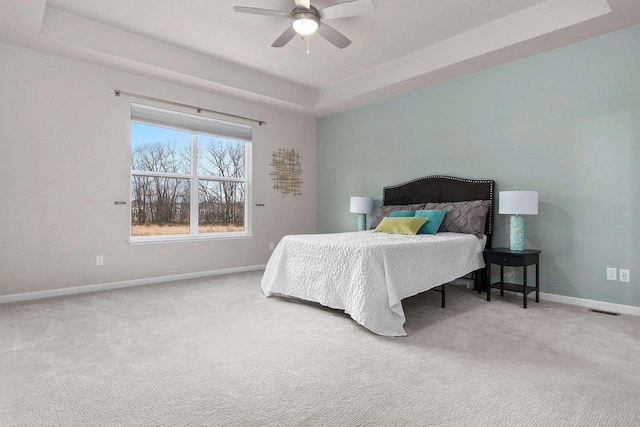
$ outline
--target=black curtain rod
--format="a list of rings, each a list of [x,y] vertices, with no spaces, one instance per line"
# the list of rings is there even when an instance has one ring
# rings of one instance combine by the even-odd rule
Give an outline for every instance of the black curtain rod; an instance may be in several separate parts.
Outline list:
[[[161,99],[143,95],[127,92],[116,89],[114,92],[116,97],[123,95],[154,101],[177,106],[194,109],[199,113],[203,111],[223,115],[230,117],[252,121],[257,123],[261,126],[267,122],[265,121],[232,114],[209,109],[176,102]]]

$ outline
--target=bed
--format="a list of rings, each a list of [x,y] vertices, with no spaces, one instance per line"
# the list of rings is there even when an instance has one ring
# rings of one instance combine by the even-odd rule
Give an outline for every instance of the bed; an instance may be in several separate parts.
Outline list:
[[[405,336],[405,317],[402,306],[402,299],[430,290],[442,291],[442,306],[445,306],[445,283],[470,274],[474,276],[476,289],[481,290],[484,265],[483,250],[491,242],[493,211],[494,181],[488,180],[475,180],[444,176],[428,176],[397,185],[384,187],[382,205],[372,220],[372,229],[393,211],[411,209],[445,209],[447,214],[437,234],[409,235],[378,233],[371,229],[366,231],[326,234],[285,236],[277,246],[268,262],[261,284],[265,296],[284,296],[315,302],[331,308],[343,310],[355,321],[376,334],[388,336]]]

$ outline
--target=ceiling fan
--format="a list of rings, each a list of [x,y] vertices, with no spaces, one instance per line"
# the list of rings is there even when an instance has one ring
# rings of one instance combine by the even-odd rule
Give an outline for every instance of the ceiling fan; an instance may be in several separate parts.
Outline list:
[[[272,47],[283,47],[297,34],[307,36],[316,32],[338,48],[342,49],[350,45],[351,41],[341,33],[324,23],[323,20],[341,18],[372,13],[375,7],[372,0],[354,0],[345,2],[319,9],[310,4],[310,0],[294,0],[295,8],[290,12],[272,10],[240,6],[234,6],[234,12],[289,18],[292,25],[287,29],[273,42]]]

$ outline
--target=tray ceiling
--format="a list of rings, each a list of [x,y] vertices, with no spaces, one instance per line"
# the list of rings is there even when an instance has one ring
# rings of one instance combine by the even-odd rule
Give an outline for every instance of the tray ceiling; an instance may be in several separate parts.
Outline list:
[[[235,13],[232,6],[238,5],[288,11],[294,8],[293,0],[186,0],[178,2],[150,0],[31,0],[0,0],[0,40],[104,65],[222,94],[273,105],[317,116],[330,114],[611,31],[640,23],[640,2],[628,0],[375,0],[375,14],[331,20],[329,24],[352,40],[350,47],[338,49],[317,35],[309,37],[310,54],[306,54],[307,41],[297,37],[283,48],[271,48],[271,44],[289,25],[288,19]],[[319,8],[343,2],[339,0],[316,0],[311,3]]]

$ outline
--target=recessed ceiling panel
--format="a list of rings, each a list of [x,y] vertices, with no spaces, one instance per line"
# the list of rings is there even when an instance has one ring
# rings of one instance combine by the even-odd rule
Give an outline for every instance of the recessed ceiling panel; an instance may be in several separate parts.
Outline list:
[[[433,84],[640,23],[640,1],[624,0],[375,0],[375,12],[371,15],[333,19],[327,22],[353,42],[340,50],[316,34],[302,41],[298,35],[282,48],[272,48],[271,43],[290,26],[288,16],[264,16],[233,12],[236,5],[290,12],[294,7],[294,0],[192,0],[170,1],[148,0],[0,0],[0,41],[68,57],[244,100],[319,116],[327,115]],[[311,0],[318,9],[337,4],[342,0]]]
[[[48,0],[47,6],[195,52],[234,63],[297,83],[317,88],[326,87],[368,70],[409,55],[416,51],[544,2],[539,0],[375,0],[375,12],[371,15],[330,20],[326,22],[353,41],[346,49],[338,49],[316,34],[308,39],[310,54],[307,54],[307,40],[297,36],[283,48],[272,48],[271,44],[290,24],[287,18],[243,14],[234,12],[233,7],[237,5],[284,11],[291,11],[295,6],[294,0],[184,0],[177,2],[150,0]],[[311,3],[319,9],[342,2],[333,0],[316,0]]]

